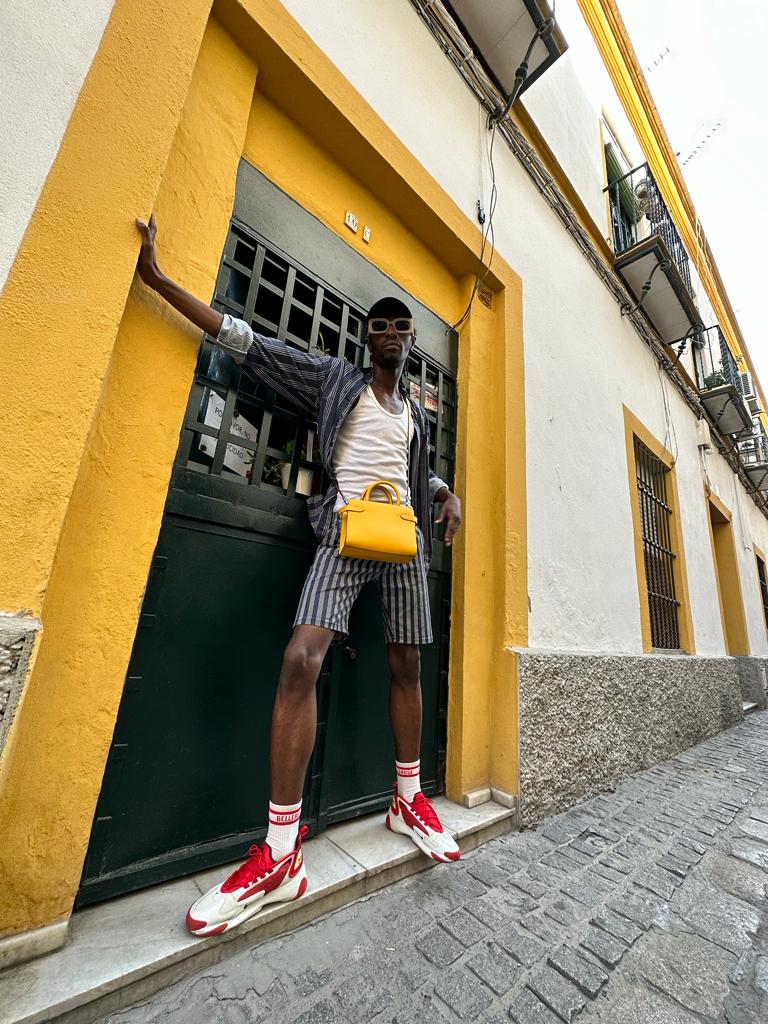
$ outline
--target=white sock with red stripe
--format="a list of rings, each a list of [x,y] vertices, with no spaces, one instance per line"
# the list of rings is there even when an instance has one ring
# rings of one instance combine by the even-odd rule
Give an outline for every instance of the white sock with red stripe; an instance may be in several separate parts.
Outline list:
[[[302,802],[289,805],[280,805],[269,801],[269,823],[266,841],[272,853],[273,859],[276,861],[286,856],[294,850],[298,836]]]
[[[410,803],[413,799],[416,793],[420,791],[420,760],[407,763],[396,761],[396,771],[398,795],[402,797]]]

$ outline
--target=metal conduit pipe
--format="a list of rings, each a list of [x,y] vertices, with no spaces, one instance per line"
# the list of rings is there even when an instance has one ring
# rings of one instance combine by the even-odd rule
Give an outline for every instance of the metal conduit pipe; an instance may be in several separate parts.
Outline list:
[[[546,202],[561,221],[570,235],[620,307],[626,310],[625,316],[696,416],[707,419],[718,450],[742,483],[756,505],[768,519],[768,501],[754,490],[731,441],[720,434],[696,393],[676,371],[674,363],[670,361],[662,341],[635,307],[635,302],[602,258],[579,221],[575,212],[559,189],[536,152],[509,115],[498,120],[497,129]],[[492,83],[440,0],[410,0],[413,6],[444,53],[455,67],[490,118],[505,105],[505,99]]]

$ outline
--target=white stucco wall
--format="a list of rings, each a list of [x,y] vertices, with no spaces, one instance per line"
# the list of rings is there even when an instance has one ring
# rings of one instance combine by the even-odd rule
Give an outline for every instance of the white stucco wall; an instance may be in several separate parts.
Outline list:
[[[114,0],[48,0],[43,4],[38,0],[6,0],[0,7],[0,184],[0,292],[3,287],[47,176],[57,153],[71,113],[105,28]]]
[[[570,50],[566,53],[524,93],[523,101],[541,133],[604,237],[609,234],[610,226],[603,189],[605,185],[603,143],[601,138],[599,110],[592,105],[577,77]]]
[[[702,655],[725,653],[693,414],[665,377],[671,427],[667,425],[662,389],[655,361],[504,144],[496,146],[496,170],[499,195],[495,226],[497,248],[523,279],[526,371],[530,624],[530,647],[638,653],[642,650],[622,405],[626,404],[654,435],[676,454],[688,580],[697,649]],[[337,0],[332,4],[318,4],[313,0],[283,0],[292,14],[433,176],[471,218],[478,198],[487,198],[488,174],[484,163],[485,121],[479,106],[407,0]],[[557,129],[558,104],[551,98],[528,108],[541,107],[548,127],[544,133],[578,186],[597,172],[590,142],[573,138],[573,125]],[[764,655],[768,650],[750,550],[741,544],[739,555],[752,651]],[[739,505],[746,544],[754,541],[768,553],[768,523],[743,491]],[[733,506],[734,475],[718,455],[707,460],[729,507]],[[372,40],[387,62],[371,61]]]

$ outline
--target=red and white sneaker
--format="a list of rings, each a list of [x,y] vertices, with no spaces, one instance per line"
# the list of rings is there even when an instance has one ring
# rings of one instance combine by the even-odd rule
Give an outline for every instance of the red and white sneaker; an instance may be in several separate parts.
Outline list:
[[[186,916],[186,927],[194,936],[208,937],[223,933],[241,924],[256,914],[267,904],[298,899],[305,892],[308,882],[304,859],[301,848],[302,841],[308,831],[307,825],[301,827],[294,851],[275,862],[267,843],[249,848],[249,858],[222,883],[212,888],[191,906]]]
[[[386,818],[386,827],[392,831],[406,835],[427,855],[437,861],[444,862],[460,860],[461,850],[451,835],[445,831],[431,802],[423,793],[418,792],[411,803],[399,795],[396,788],[394,797]]]

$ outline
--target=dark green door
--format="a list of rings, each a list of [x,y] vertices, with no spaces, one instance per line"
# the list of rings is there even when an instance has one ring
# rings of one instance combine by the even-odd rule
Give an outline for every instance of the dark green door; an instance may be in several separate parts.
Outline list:
[[[206,339],[202,345],[94,822],[77,905],[81,905],[234,859],[267,831],[269,725],[282,655],[315,545],[305,511],[306,492],[322,487],[312,424],[275,393],[243,376],[234,363]],[[248,165],[241,164],[235,210],[217,284],[215,305],[300,348],[324,350],[364,365],[363,310],[380,294],[402,294],[413,305],[420,342],[407,367],[411,393],[426,406],[431,426],[431,454],[436,472],[452,481],[455,438],[455,338],[432,313],[420,306]],[[332,822],[385,807],[391,793],[394,752],[388,721],[388,670],[377,590],[365,589],[354,610],[347,639],[331,648],[318,684],[318,737],[304,792],[303,817],[314,834]],[[429,579],[435,643],[423,651],[424,734],[422,752],[424,790],[433,793],[443,788],[451,563],[438,535]]]

